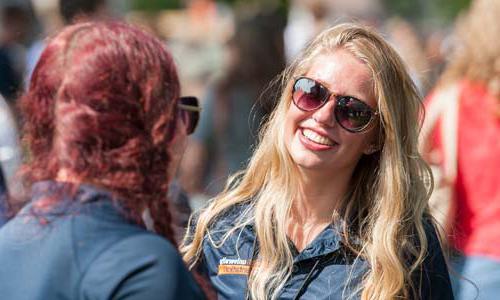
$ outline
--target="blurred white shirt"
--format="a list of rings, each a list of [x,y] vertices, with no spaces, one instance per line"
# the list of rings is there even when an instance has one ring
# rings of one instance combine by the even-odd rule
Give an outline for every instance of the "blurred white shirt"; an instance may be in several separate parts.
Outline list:
[[[20,165],[21,161],[21,153],[19,145],[19,138],[16,123],[8,105],[2,96],[0,96],[0,164],[1,166],[10,191],[17,190],[21,186],[19,182],[15,182],[14,177],[15,173]]]

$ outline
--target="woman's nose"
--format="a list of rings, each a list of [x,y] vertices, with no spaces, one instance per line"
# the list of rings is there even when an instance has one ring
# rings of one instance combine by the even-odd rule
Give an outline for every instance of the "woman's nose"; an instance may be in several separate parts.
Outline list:
[[[335,100],[332,96],[332,98],[320,108],[313,113],[312,118],[317,122],[321,124],[329,127],[333,127],[336,123],[334,114],[335,104]]]

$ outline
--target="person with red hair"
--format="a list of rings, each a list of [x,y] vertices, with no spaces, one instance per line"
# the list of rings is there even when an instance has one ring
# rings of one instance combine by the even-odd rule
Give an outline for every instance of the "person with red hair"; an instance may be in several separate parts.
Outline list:
[[[21,170],[22,179],[33,188],[31,197],[13,219],[0,229],[0,289],[3,299],[199,299],[205,297],[178,255],[171,225],[171,215],[166,197],[170,180],[177,165],[186,136],[194,130],[199,109],[195,98],[180,98],[180,84],[172,57],[158,39],[130,25],[115,22],[78,23],[65,28],[48,43],[34,71],[29,89],[20,101],[24,119],[24,141],[29,149],[29,160]],[[16,210],[16,202],[9,198],[11,210]]]

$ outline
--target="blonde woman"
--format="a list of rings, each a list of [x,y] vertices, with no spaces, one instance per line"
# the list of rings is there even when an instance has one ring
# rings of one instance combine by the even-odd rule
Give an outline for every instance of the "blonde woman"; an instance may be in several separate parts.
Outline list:
[[[436,202],[436,217],[443,219],[450,245],[455,255],[452,260],[453,270],[460,275],[451,277],[456,299],[499,299],[500,291],[500,181],[498,176],[500,168],[500,44],[498,36],[500,21],[500,0],[477,0],[472,2],[470,8],[461,15],[456,24],[454,39],[456,44],[448,64],[438,85],[426,100],[428,116],[422,131],[422,147],[429,162],[437,167],[436,175],[441,175],[441,180],[436,180],[436,185],[441,187],[432,199]]]
[[[182,248],[184,258],[191,266],[208,275],[221,299],[406,299],[452,299],[447,269],[432,221],[427,215],[430,177],[429,169],[417,152],[418,120],[421,103],[415,87],[398,55],[378,34],[366,28],[351,24],[342,24],[322,32],[284,72],[282,96],[262,132],[261,140],[246,170],[231,181],[225,191],[195,218]]]

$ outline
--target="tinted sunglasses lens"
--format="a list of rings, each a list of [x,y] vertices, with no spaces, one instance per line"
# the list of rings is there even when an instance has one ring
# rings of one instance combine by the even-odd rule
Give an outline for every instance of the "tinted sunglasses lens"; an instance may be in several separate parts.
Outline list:
[[[200,116],[200,115],[199,111],[188,110],[183,108],[179,108],[180,115],[184,123],[187,124],[187,132],[188,134],[192,134],[195,130],[197,126]],[[180,102],[180,104],[187,106],[189,106],[195,108],[199,108],[198,98],[194,97],[181,97]]]
[[[372,118],[373,113],[370,107],[361,101],[355,99],[350,97],[339,97],[335,109],[335,116],[339,124],[345,129],[352,132],[358,132],[364,129],[370,122]]]
[[[320,107],[327,101],[329,93],[324,87],[315,81],[311,79],[305,78],[299,78],[295,83],[293,88],[293,92],[292,96],[294,104],[300,109],[305,111],[309,111],[314,110]]]

